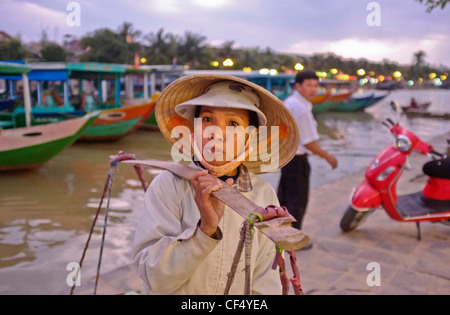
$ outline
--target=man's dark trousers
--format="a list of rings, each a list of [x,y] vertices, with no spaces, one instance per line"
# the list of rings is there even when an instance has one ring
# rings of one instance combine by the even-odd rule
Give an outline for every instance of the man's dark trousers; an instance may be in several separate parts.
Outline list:
[[[284,206],[289,210],[290,214],[298,221],[293,223],[293,227],[301,230],[304,214],[305,216],[309,195],[309,188],[310,166],[307,155],[297,155],[286,165],[281,170],[281,176],[278,188],[278,197],[281,206]]]

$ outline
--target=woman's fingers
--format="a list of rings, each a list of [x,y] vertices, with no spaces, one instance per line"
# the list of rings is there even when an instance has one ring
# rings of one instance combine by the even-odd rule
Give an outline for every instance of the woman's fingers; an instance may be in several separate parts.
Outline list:
[[[208,174],[208,171],[206,170],[202,171],[200,171],[194,174],[190,179],[191,183],[194,182],[198,181],[199,177],[200,177],[204,176]]]
[[[194,174],[190,179],[191,184],[195,187],[199,187],[203,190],[206,186],[211,185],[217,185],[222,188],[222,184],[220,180],[219,180],[215,177],[211,175],[205,170],[206,171],[201,171]]]

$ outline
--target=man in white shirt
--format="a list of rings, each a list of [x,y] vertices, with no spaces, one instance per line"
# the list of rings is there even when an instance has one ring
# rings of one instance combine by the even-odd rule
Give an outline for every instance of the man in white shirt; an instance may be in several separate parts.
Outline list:
[[[281,204],[287,207],[289,211],[295,218],[298,221],[292,225],[296,228],[301,229],[303,218],[306,212],[309,194],[310,165],[308,161],[308,155],[315,154],[326,160],[331,165],[332,169],[336,168],[338,164],[336,157],[332,155],[325,150],[318,144],[319,136],[317,129],[317,123],[312,113],[312,105],[311,100],[317,95],[318,87],[318,78],[314,71],[305,70],[300,72],[296,76],[294,93],[285,100],[285,105],[292,113],[297,122],[300,132],[300,144],[295,156],[287,165],[282,168],[282,173],[278,189],[278,197]]]

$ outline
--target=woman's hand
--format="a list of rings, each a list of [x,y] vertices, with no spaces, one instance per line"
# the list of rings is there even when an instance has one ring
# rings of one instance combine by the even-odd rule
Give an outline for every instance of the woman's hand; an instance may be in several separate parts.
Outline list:
[[[206,235],[211,236],[216,232],[219,223],[223,215],[225,204],[211,194],[211,193],[217,191],[223,187],[223,185],[219,179],[207,173],[209,172],[205,170],[196,173],[190,178],[190,182],[193,187],[195,192],[194,197],[196,203],[199,209],[201,219],[200,228]],[[233,185],[233,179],[228,179],[226,184]]]

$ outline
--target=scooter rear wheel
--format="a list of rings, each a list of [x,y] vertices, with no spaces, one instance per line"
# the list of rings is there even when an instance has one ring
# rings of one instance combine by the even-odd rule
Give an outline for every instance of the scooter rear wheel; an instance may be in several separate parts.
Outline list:
[[[358,211],[349,206],[341,220],[340,225],[342,231],[346,233],[352,231],[362,224],[367,218],[374,210],[374,209],[366,211]]]

